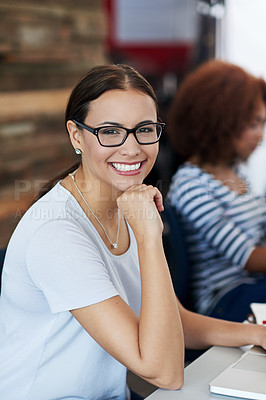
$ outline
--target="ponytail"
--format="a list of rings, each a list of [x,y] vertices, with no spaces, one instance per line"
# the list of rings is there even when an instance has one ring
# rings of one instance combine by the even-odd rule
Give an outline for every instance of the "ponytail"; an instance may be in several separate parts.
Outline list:
[[[45,185],[41,188],[39,192],[34,199],[33,202],[34,203],[42,197],[56,185],[59,181],[64,179],[65,178],[71,173],[78,169],[81,164],[81,161],[80,161],[78,162],[77,162],[69,168],[52,179]]]

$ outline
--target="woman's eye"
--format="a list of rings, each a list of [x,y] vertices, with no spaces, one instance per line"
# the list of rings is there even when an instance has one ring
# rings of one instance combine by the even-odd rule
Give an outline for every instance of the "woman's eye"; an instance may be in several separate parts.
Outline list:
[[[260,119],[256,119],[252,121],[251,121],[249,125],[249,128],[254,130],[264,128],[265,122],[264,120]]]
[[[250,128],[255,130],[256,129],[260,128],[259,127],[259,123],[257,122],[251,122],[250,124]]]
[[[140,128],[138,129],[138,133],[148,133],[153,131],[153,129],[149,127],[142,127],[144,128]]]
[[[108,134],[112,135],[116,134],[120,134],[120,132],[115,129],[111,129],[110,128],[106,129],[102,129],[101,132],[103,134],[109,135]]]
[[[151,130],[147,128],[143,128],[139,130],[141,131],[139,132],[148,132]]]

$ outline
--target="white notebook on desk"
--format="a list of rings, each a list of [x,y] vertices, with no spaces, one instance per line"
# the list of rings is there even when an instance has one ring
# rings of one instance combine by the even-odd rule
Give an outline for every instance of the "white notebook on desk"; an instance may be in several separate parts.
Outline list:
[[[251,302],[250,307],[255,317],[255,320],[257,324],[262,325],[266,325],[266,303],[252,303]]]
[[[266,351],[259,347],[254,346],[242,355],[239,360],[232,364],[213,380],[209,384],[211,392],[224,395],[257,400],[266,400]]]

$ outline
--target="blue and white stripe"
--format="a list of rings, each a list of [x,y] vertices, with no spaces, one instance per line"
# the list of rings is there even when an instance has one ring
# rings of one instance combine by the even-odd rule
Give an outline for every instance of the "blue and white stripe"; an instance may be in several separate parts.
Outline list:
[[[266,208],[265,200],[248,192],[240,195],[197,166],[187,162],[177,171],[172,180],[168,196],[170,203],[175,206],[181,215],[186,240],[189,259],[192,271],[191,278],[191,288],[196,311],[203,313],[208,313],[219,298],[221,294],[246,281],[252,279],[244,269],[246,263],[255,246],[259,245],[265,236]]]

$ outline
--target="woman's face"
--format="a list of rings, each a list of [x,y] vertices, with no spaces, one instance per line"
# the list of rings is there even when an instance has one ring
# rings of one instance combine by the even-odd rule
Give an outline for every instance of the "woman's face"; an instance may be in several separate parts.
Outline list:
[[[254,115],[249,125],[235,141],[235,150],[238,157],[242,160],[246,161],[251,154],[261,142],[263,138],[264,127],[266,120],[266,105],[261,101],[258,106]]]
[[[133,134],[129,134],[126,140],[121,146],[115,147],[104,147],[100,145],[95,135],[85,130],[78,130],[71,136],[80,143],[72,143],[74,147],[79,147],[82,151],[82,160],[85,177],[92,184],[100,182],[115,191],[124,191],[131,186],[137,184],[141,184],[151,169],[156,159],[158,152],[158,143],[147,145],[142,145],[138,144]],[[84,123],[90,127],[94,128],[111,125],[118,125],[130,129],[134,128],[139,124],[145,122],[157,122],[157,117],[156,106],[153,99],[149,96],[145,94],[132,89],[125,90],[113,90],[106,92],[97,99],[91,102],[87,116]]]

